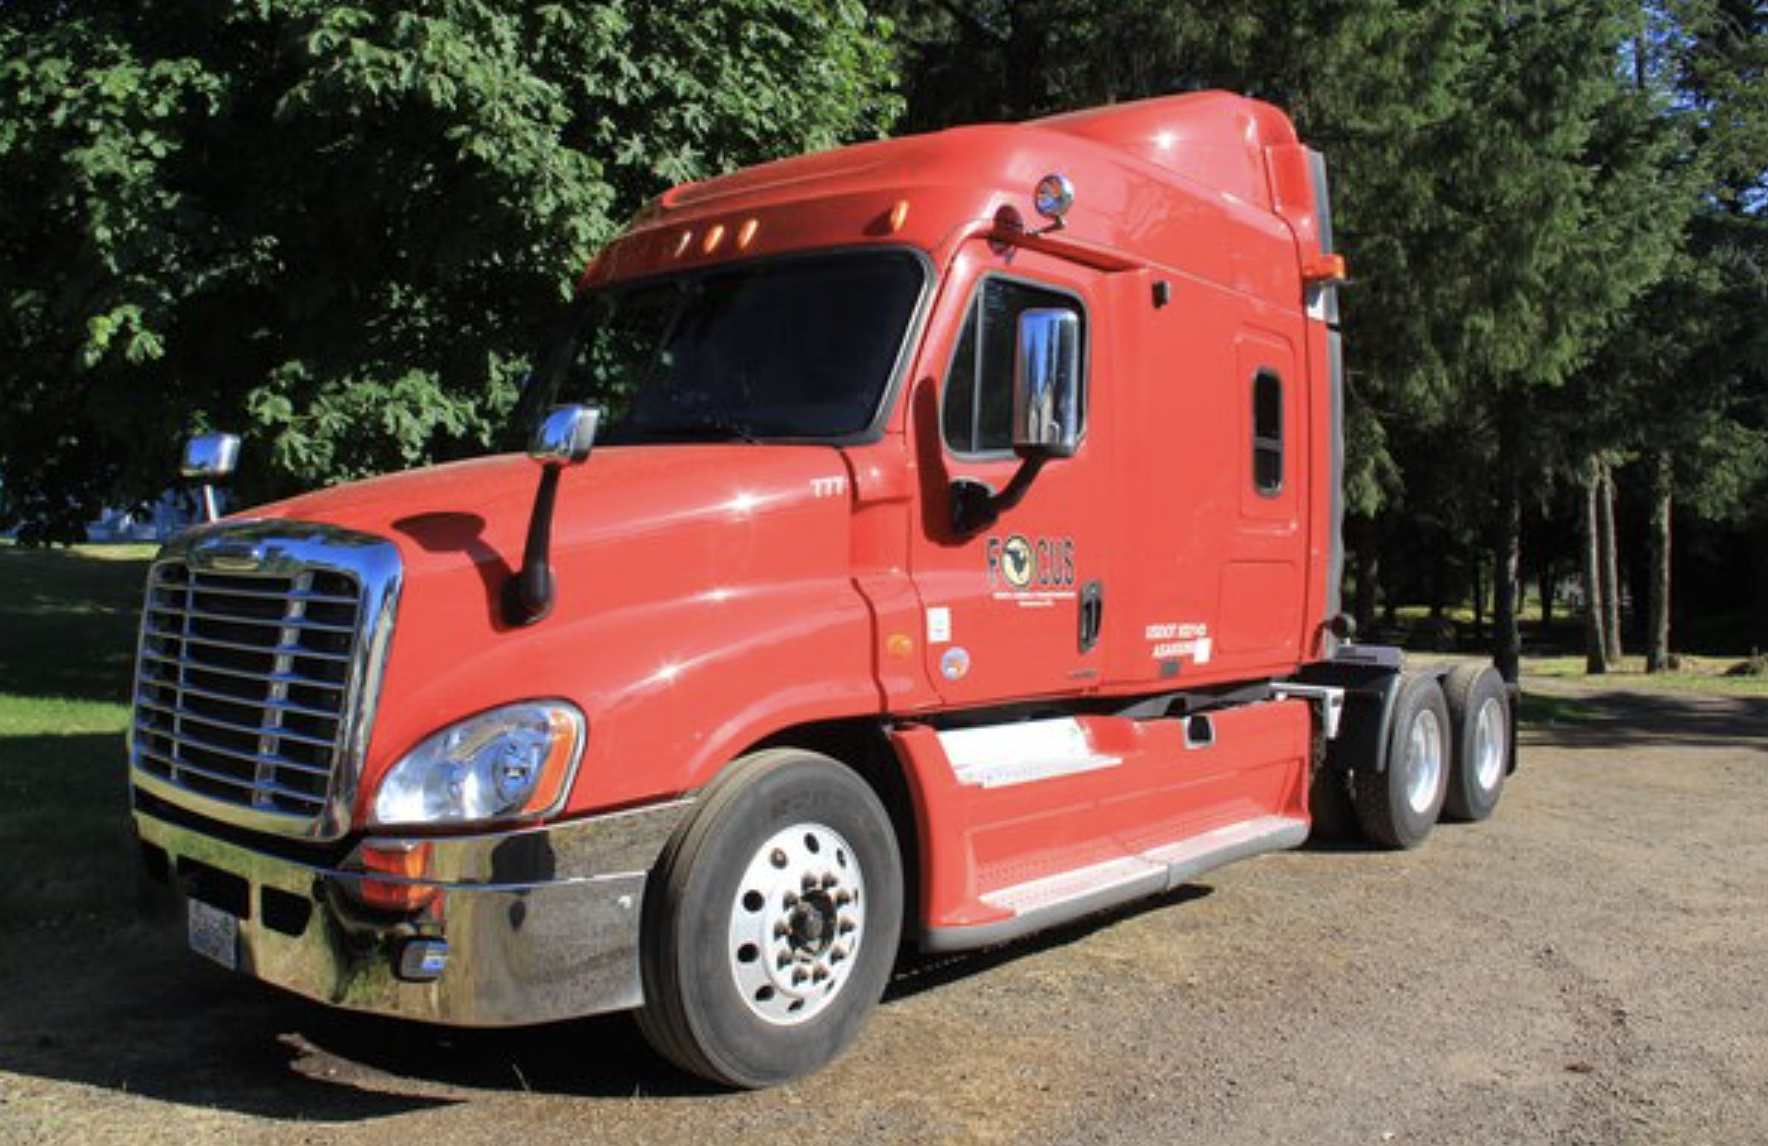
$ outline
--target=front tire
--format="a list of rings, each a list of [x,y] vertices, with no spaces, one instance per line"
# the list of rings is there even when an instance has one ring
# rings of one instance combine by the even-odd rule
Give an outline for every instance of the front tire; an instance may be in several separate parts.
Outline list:
[[[1402,679],[1395,701],[1388,739],[1387,765],[1384,771],[1357,768],[1353,778],[1356,814],[1365,835],[1371,842],[1394,848],[1413,849],[1426,839],[1440,814],[1448,791],[1450,719],[1442,691],[1432,677],[1407,675]]]
[[[795,749],[764,751],[736,762],[707,788],[696,810],[664,851],[647,895],[642,958],[646,1004],[637,1017],[643,1034],[659,1053],[689,1072],[724,1085],[752,1088],[774,1085],[809,1074],[831,1061],[858,1035],[887,982],[898,946],[903,902],[901,863],[892,823],[877,796],[859,776],[830,758]]]

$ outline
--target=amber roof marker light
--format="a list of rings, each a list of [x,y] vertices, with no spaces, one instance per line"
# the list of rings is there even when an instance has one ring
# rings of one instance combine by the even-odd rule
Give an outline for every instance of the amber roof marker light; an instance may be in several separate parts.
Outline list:
[[[1307,262],[1303,269],[1303,278],[1311,283],[1326,282],[1344,283],[1348,281],[1348,266],[1343,254],[1327,253]]]

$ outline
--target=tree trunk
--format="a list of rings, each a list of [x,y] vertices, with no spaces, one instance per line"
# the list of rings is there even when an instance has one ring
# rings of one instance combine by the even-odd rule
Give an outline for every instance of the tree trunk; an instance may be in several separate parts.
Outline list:
[[[1605,674],[1609,669],[1608,642],[1605,626],[1608,612],[1601,573],[1601,515],[1599,509],[1602,485],[1600,458],[1590,457],[1585,472],[1582,523],[1581,568],[1584,595],[1586,672],[1593,675]]]
[[[1544,560],[1538,572],[1538,589],[1540,600],[1541,614],[1540,627],[1544,638],[1550,631],[1552,626],[1555,589],[1555,569],[1552,560]]]
[[[1598,460],[1598,526],[1600,573],[1602,587],[1604,654],[1609,667],[1618,667],[1623,655],[1617,545],[1614,508],[1615,492],[1612,470],[1606,461]]]
[[[1501,483],[1499,509],[1495,530],[1493,585],[1494,594],[1493,657],[1495,666],[1506,681],[1515,682],[1519,679],[1520,659],[1520,634],[1518,620],[1518,590],[1520,582],[1521,520],[1519,482],[1514,455],[1501,445]]]
[[[1472,584],[1473,636],[1475,641],[1483,641],[1485,637],[1485,588],[1483,578],[1483,563],[1476,548],[1470,559]]]
[[[1016,120],[1027,119],[1046,110],[1040,106],[1047,77],[1042,61],[1044,54],[1044,41],[1047,25],[1023,11],[1023,5],[1012,5],[1008,38],[1006,44],[1007,96],[1009,103],[1009,118]]]
[[[1357,580],[1354,608],[1354,617],[1358,632],[1365,635],[1371,633],[1374,627],[1381,575],[1377,525],[1374,516],[1356,518],[1354,527]]]
[[[1646,671],[1651,674],[1668,668],[1670,649],[1671,558],[1673,477],[1673,457],[1668,451],[1659,451],[1651,457],[1650,570],[1648,585],[1648,636],[1646,654]]]
[[[1758,526],[1750,545],[1750,567],[1754,570],[1751,580],[1754,587],[1751,603],[1751,623],[1749,629],[1752,647],[1768,648],[1768,530]]]

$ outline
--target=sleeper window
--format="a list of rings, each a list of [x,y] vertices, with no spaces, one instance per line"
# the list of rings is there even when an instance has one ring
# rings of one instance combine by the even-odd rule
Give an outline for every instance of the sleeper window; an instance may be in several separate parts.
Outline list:
[[[1253,479],[1256,491],[1263,496],[1275,496],[1282,491],[1284,476],[1284,457],[1282,403],[1282,381],[1274,371],[1266,369],[1258,372],[1254,377],[1252,390],[1253,422]]]

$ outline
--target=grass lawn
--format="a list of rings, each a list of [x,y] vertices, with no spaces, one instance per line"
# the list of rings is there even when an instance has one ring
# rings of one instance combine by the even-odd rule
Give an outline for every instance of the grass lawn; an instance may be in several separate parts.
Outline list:
[[[107,930],[129,922],[133,880],[123,740],[139,606],[152,546],[88,546],[71,550],[33,551],[0,544],[0,865],[9,875],[0,882],[0,916],[9,928],[48,929],[81,927]]]
[[[1739,662],[1737,658],[1684,657],[1678,671],[1646,674],[1642,657],[1625,657],[1617,670],[1600,676],[1586,675],[1584,657],[1525,658],[1523,669],[1525,687],[1530,679],[1545,681],[1564,681],[1597,688],[1623,688],[1659,692],[1695,692],[1719,695],[1768,697],[1768,677],[1726,675]]]

